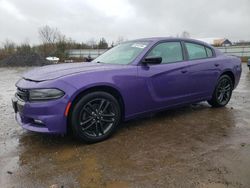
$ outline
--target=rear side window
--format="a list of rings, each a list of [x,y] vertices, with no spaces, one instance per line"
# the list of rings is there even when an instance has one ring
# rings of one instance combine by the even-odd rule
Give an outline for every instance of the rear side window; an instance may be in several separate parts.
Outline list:
[[[171,63],[181,61],[183,60],[182,47],[180,42],[163,42],[165,43],[161,43],[154,47],[147,56],[148,57],[162,57],[162,63]]]
[[[206,46],[207,57],[213,57],[213,53],[211,49],[207,47]]]
[[[202,45],[197,44],[193,43],[189,43],[187,42],[185,43],[187,50],[190,61],[191,60],[205,58],[207,58],[207,53],[205,47]]]

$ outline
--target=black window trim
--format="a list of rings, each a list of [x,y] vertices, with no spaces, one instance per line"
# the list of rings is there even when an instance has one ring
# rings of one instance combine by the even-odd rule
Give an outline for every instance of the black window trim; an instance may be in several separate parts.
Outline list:
[[[187,58],[185,50],[183,45],[183,41],[181,40],[175,39],[177,40],[164,40],[156,42],[147,52],[142,58],[141,61],[145,58],[146,58],[149,53],[158,45],[162,43],[175,42],[176,42],[180,43],[182,51],[182,54],[183,60],[171,62],[165,63],[161,63],[157,65],[165,65],[175,63],[180,63],[188,60],[187,59]],[[141,63],[142,62],[138,63],[141,64]],[[155,64],[154,66],[156,66]]]

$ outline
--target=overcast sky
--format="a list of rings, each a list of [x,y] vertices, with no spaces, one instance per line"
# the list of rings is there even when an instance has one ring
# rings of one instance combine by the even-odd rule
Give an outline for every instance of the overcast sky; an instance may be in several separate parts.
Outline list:
[[[102,37],[106,38],[109,42],[117,40],[120,35],[127,39],[131,39],[155,36],[176,36],[184,31],[188,31],[192,38],[219,37],[224,37],[233,40],[250,40],[250,0],[153,0],[0,0],[0,43],[8,39],[18,43],[28,41],[32,44],[39,43],[38,28],[47,25],[58,28],[62,33],[76,41],[81,42],[93,39],[97,40]]]

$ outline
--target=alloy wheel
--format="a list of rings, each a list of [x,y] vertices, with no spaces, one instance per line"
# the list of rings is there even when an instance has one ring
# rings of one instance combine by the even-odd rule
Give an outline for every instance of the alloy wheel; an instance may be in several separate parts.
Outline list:
[[[107,99],[103,98],[97,98],[90,101],[85,104],[80,112],[79,122],[80,126],[80,129],[86,136],[91,137],[100,137],[108,133],[109,131],[112,127],[116,120],[117,113],[116,115],[115,111],[114,106],[112,102]]]
[[[220,82],[217,89],[217,93],[216,94],[218,103],[222,104],[222,105],[227,103],[230,99],[232,91],[232,86],[230,80],[226,78],[223,78]]]

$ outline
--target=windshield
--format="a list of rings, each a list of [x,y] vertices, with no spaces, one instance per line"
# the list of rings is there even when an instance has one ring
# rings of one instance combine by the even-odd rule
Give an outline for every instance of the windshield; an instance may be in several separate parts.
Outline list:
[[[126,42],[114,47],[103,54],[101,55],[93,61],[93,62],[109,64],[128,64],[132,62],[143,50],[145,48],[146,48],[149,43],[150,42]]]

